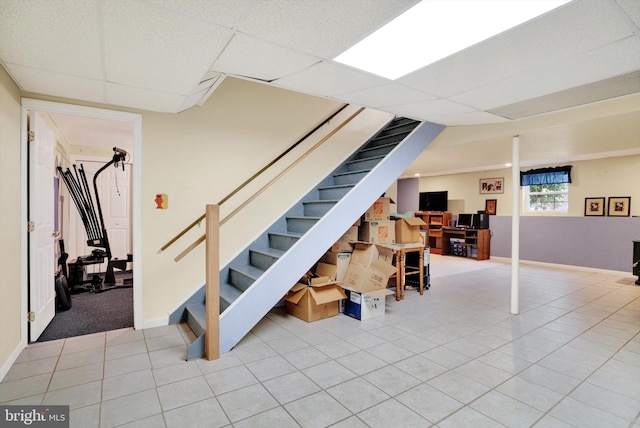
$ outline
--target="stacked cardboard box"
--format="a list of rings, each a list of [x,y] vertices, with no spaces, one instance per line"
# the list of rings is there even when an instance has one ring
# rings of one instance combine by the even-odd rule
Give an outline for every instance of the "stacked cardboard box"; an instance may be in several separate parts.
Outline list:
[[[360,226],[358,233],[358,240],[366,242],[371,242],[377,244],[391,244],[396,242],[395,229],[395,222],[390,218],[391,206],[394,202],[391,198],[386,197],[382,197],[377,199],[371,207],[367,210],[363,216],[363,221]]]
[[[341,287],[335,279],[336,273],[336,266],[329,264],[320,262],[317,265],[315,274],[309,274],[301,279],[298,283],[294,285],[284,298],[286,305],[287,313],[308,322],[315,321],[337,315],[339,312],[339,304],[341,300],[346,298],[346,295]]]
[[[394,293],[387,288],[389,279],[397,270],[392,264],[393,253],[389,250],[371,243],[360,242],[355,244],[350,263],[345,275],[342,285],[347,295],[344,305],[344,314],[360,320],[364,320],[385,314],[385,301],[386,296]]]

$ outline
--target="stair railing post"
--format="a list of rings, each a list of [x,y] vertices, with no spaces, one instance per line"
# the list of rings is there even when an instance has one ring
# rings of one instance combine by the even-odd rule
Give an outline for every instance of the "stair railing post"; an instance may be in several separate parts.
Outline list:
[[[206,289],[205,287],[206,317],[205,352],[207,360],[212,360],[219,359],[220,355],[220,334],[219,330],[220,324],[220,283],[219,279],[220,275],[219,260],[219,236],[220,224],[219,205],[212,204],[206,206]]]

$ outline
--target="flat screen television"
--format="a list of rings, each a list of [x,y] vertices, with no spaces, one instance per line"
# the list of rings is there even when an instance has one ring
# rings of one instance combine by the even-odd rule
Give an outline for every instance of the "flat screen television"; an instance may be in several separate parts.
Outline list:
[[[473,214],[460,213],[459,215],[458,213],[457,224],[456,222],[457,227],[466,228],[472,228],[473,226]]]
[[[446,212],[448,209],[448,191],[433,191],[429,192],[421,192],[419,195],[419,211],[435,211]]]

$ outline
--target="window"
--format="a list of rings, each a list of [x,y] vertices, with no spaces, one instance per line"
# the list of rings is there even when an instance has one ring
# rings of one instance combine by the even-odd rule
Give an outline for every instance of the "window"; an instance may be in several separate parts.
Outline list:
[[[524,187],[524,212],[530,213],[537,212],[545,212],[568,213],[568,196],[569,188],[567,183],[559,183],[557,184],[537,184]]]
[[[520,183],[524,188],[524,212],[529,213],[551,212],[560,213],[568,213],[568,201],[569,183],[571,183],[571,166],[560,166],[562,167],[545,168],[535,169],[520,173]]]

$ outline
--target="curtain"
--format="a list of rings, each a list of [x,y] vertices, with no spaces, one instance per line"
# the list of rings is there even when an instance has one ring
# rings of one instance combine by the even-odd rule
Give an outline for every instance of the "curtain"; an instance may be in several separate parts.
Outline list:
[[[544,184],[548,184],[571,183],[571,170],[572,166],[560,166],[562,167],[544,168],[534,169],[520,173],[520,185],[524,186]]]

